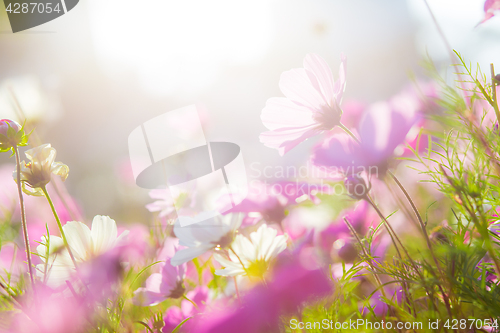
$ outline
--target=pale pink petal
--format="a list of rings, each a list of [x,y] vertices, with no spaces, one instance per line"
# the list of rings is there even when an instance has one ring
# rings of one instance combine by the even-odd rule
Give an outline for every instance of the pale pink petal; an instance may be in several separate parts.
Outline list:
[[[326,100],[323,96],[320,91],[317,90],[311,81],[311,77],[316,77],[311,72],[303,68],[293,69],[282,73],[279,84],[281,90],[285,96],[293,102],[311,109],[314,110],[321,110],[324,106],[328,104]]]
[[[314,124],[315,122],[312,116],[313,112],[309,109],[307,107],[301,106],[293,102],[286,98],[269,98],[262,112],[261,119],[264,125],[270,130],[274,130],[286,127],[306,127]]]
[[[316,54],[307,54],[303,62],[304,68],[308,70],[314,74],[319,84],[320,90],[327,101],[328,105],[333,106],[335,97],[334,92],[334,80],[333,75],[330,68],[325,60]]]
[[[346,58],[344,54],[341,54],[341,63],[339,71],[339,78],[335,83],[334,89],[335,97],[336,100],[339,106],[341,104],[344,92],[346,87]]]
[[[322,131],[317,129],[314,127],[307,128],[294,128],[277,130],[273,131],[265,132],[260,135],[260,140],[265,146],[279,149],[280,156],[282,156],[300,143],[308,138],[312,137],[321,133]]]

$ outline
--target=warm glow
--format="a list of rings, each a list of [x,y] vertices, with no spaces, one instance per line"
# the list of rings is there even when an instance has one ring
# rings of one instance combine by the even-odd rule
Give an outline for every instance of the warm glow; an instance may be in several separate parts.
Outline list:
[[[204,87],[215,80],[219,71],[225,66],[236,65],[255,61],[264,55],[271,40],[271,22],[269,1],[257,0],[249,2],[226,0],[209,1],[199,0],[173,1],[153,0],[138,2],[127,0],[110,0],[108,1],[92,1],[90,10],[92,32],[97,55],[106,71],[116,73],[124,64],[135,71],[144,87],[154,93],[160,94],[181,92],[188,89],[192,92]]]

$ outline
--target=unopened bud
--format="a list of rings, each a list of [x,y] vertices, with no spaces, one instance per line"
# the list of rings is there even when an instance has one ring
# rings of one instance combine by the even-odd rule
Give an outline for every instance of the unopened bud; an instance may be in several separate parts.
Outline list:
[[[0,119],[0,152],[4,152],[12,149],[17,146],[23,146],[27,145],[27,136],[25,135],[23,127],[15,121],[7,119]]]
[[[356,248],[352,242],[348,242],[342,246],[338,251],[338,255],[343,261],[348,262],[352,262],[357,258],[358,254],[358,252]]]
[[[355,199],[360,200],[365,199],[370,189],[363,177],[357,174],[351,175],[346,178],[344,182],[345,187],[349,196]]]
[[[496,84],[499,85],[500,85],[500,74],[498,74],[495,76]]]

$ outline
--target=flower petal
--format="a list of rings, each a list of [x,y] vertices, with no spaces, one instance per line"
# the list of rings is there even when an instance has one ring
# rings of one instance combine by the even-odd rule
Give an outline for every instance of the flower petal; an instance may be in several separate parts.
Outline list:
[[[279,84],[281,90],[286,97],[295,103],[305,107],[309,108],[313,111],[317,111],[322,109],[322,107],[328,104],[326,99],[318,89],[317,82],[313,83],[312,80],[317,80],[313,73],[303,68],[293,69],[282,73]]]
[[[319,84],[319,87],[323,95],[327,102],[329,106],[334,106],[334,100],[336,97],[334,93],[334,80],[333,75],[330,68],[327,63],[323,58],[316,54],[307,54],[303,62],[304,68],[308,70],[314,74]]]
[[[88,258],[89,252],[91,250],[91,246],[92,242],[90,229],[83,223],[75,221],[71,221],[66,223],[63,227],[64,232],[73,254],[75,258],[75,260],[82,261]]]
[[[105,252],[114,246],[116,242],[117,238],[117,229],[116,222],[108,216],[102,216],[98,215],[94,217],[92,224],[91,236],[92,238],[92,247],[93,253],[99,254]]]
[[[306,127],[316,124],[312,116],[313,112],[308,108],[295,103],[286,98],[268,98],[266,105],[262,111],[261,118],[264,125],[270,130],[274,130],[286,127]]]

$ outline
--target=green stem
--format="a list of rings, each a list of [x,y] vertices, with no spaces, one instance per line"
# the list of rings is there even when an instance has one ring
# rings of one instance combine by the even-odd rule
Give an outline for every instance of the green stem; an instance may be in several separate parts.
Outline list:
[[[199,308],[197,304],[192,300],[188,298],[184,293],[182,296],[182,298],[183,298],[193,304],[194,307],[198,310],[199,310]]]
[[[24,202],[21,185],[21,170],[19,151],[17,145],[14,148],[16,158],[17,176],[17,185],[20,204],[21,215],[25,249],[27,257],[27,261],[32,287],[34,288],[35,285],[31,257],[31,253],[29,245],[29,241],[27,225]]]
[[[344,125],[341,123],[340,122],[338,126],[343,130],[350,136],[358,143],[361,143],[359,139]]]
[[[65,245],[76,269],[77,267],[76,261],[74,257],[70,247],[68,243],[60,220],[54,206],[52,201],[47,191],[45,186],[41,188],[45,195],[47,199],[52,211],[57,223],[64,245]]]
[[[495,72],[493,63],[491,63],[490,66],[491,73],[492,87],[492,98],[493,96],[492,103],[493,101],[492,105],[494,109],[497,119],[497,121],[500,125],[500,112],[497,101],[496,88]]]

